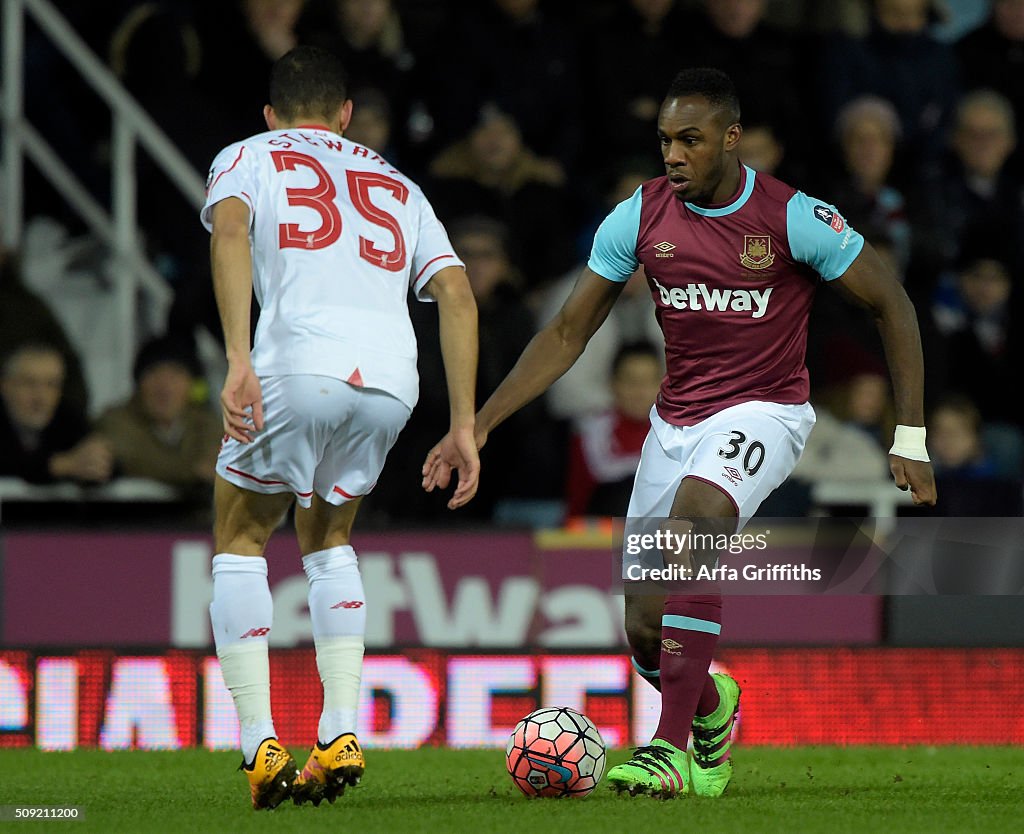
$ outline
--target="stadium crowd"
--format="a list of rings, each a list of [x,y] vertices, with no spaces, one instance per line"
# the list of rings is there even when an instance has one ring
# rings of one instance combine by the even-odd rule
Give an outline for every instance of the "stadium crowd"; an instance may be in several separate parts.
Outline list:
[[[604,215],[662,169],[655,129],[660,97],[681,66],[719,66],[731,75],[745,104],[742,161],[831,203],[882,253],[915,302],[924,340],[931,451],[939,479],[940,513],[1020,513],[1024,423],[1014,392],[1024,360],[1021,290],[1024,279],[1024,165],[1016,131],[1024,112],[1024,0],[963,2],[919,0],[594,0],[264,0],[65,3],[57,6],[201,173],[221,146],[264,129],[261,112],[270,64],[295,44],[312,43],[337,51],[351,74],[355,115],[346,136],[378,151],[422,186],[465,261],[480,311],[480,402],[502,379],[534,332],[564,300]],[[70,265],[54,280],[42,280],[48,237],[27,235],[23,251],[3,253],[0,270],[0,477],[95,484],[126,475],[168,483],[193,507],[207,504],[220,430],[210,368],[198,350],[204,336],[221,339],[209,269],[208,240],[194,208],[148,159],[139,158],[137,180],[144,247],[174,292],[169,315],[140,341],[130,399],[106,402],[87,386],[87,344],[68,336],[57,312]],[[484,449],[481,493],[465,512],[476,520],[526,524],[559,523],[568,517],[622,514],[663,362],[653,303],[641,268],[579,363],[541,400],[516,415]],[[875,324],[823,290],[812,313],[807,357],[818,423],[791,485],[765,506],[768,514],[799,514],[810,509],[806,486],[818,480],[885,479],[893,425],[891,392]],[[98,198],[109,198],[109,119],[65,60],[30,26],[26,52],[26,114]],[[363,511],[368,523],[452,523],[441,496],[422,493],[417,472],[424,453],[447,428],[447,404],[432,304],[410,307],[421,345],[421,400]],[[28,171],[26,216],[75,239],[85,230],[44,179]]]

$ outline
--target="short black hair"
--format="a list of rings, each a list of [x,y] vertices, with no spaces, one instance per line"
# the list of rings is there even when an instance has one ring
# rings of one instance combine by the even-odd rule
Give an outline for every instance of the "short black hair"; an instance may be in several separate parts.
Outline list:
[[[194,378],[202,377],[202,367],[192,344],[183,337],[165,336],[154,338],[142,345],[136,356],[133,368],[133,379],[137,384],[143,375],[155,365],[162,363],[174,363],[185,369]]]
[[[626,342],[620,345],[613,358],[611,369],[611,374],[614,378],[626,360],[636,357],[649,358],[660,364],[661,359],[660,352],[652,343],[642,340]]]
[[[739,122],[741,113],[738,95],[734,84],[727,74],[716,68],[701,67],[685,69],[679,72],[670,85],[666,98],[671,99],[689,96],[703,96],[711,105],[727,114],[730,124]]]
[[[15,345],[0,357],[0,379],[8,376],[16,359],[29,354],[48,354],[60,357],[66,373],[68,365],[68,359],[61,347],[53,342],[40,339],[29,339]]]
[[[303,45],[292,49],[275,62],[271,71],[269,95],[271,105],[279,116],[288,121],[301,116],[330,116],[348,99],[348,75],[340,59],[328,50],[319,47]]]

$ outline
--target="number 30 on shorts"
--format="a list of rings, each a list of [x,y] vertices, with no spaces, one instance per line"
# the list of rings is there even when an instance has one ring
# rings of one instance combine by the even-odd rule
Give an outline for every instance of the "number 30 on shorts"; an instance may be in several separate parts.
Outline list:
[[[747,476],[754,476],[762,465],[765,458],[765,448],[762,442],[755,440],[748,442],[746,434],[740,431],[735,430],[730,433],[730,439],[727,445],[719,448],[718,455],[727,460],[734,460],[742,455],[741,464]]]

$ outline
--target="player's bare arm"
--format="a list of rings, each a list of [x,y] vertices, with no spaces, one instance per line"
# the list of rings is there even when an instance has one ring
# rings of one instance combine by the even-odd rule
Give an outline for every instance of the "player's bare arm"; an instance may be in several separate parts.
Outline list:
[[[226,434],[242,443],[250,443],[253,432],[263,429],[262,399],[259,381],[252,367],[250,356],[250,317],[252,293],[252,263],[249,236],[249,207],[237,197],[228,197],[213,206],[212,218],[211,259],[215,293],[224,335],[228,370],[221,396],[224,427]]]
[[[458,470],[460,480],[447,506],[452,510],[464,505],[475,496],[479,480],[480,464],[474,433],[475,423],[475,393],[478,350],[477,311],[475,300],[464,269],[453,266],[441,270],[431,278],[424,290],[438,303],[440,339],[448,390],[450,410],[450,425],[449,436],[452,442],[452,466]]]
[[[607,280],[588,268],[584,268],[571,294],[557,315],[534,336],[513,368],[477,414],[475,426],[477,448],[482,448],[490,432],[511,415],[543,393],[550,385],[570,368],[581,354],[592,336],[606,319],[623,287],[622,283]],[[446,488],[455,462],[454,441],[449,433],[428,455],[423,467],[423,487],[430,493],[435,487]]]
[[[482,447],[489,433],[507,418],[543,393],[572,366],[582,353],[590,339],[607,318],[624,285],[605,279],[585,266],[572,292],[557,315],[534,336],[513,368],[477,414],[478,445]]]
[[[902,286],[870,245],[865,243],[864,248],[842,277],[831,283],[851,300],[867,307],[874,315],[883,343],[893,387],[897,423],[902,427],[921,428],[923,434],[924,420],[923,390],[924,364],[919,330],[915,308]],[[936,489],[931,464],[926,459],[922,439],[920,453],[909,457],[890,452],[890,468],[896,484],[902,490],[910,489],[915,504],[935,505]],[[897,436],[897,448],[901,440]]]

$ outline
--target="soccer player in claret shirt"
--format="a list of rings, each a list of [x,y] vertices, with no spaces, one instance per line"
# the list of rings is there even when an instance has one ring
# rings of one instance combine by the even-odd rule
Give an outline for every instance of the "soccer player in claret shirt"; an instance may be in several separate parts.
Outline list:
[[[814,423],[805,358],[808,314],[816,287],[823,282],[868,307],[877,319],[895,392],[898,424],[888,460],[897,487],[910,490],[916,504],[935,504],[936,494],[923,428],[923,362],[916,313],[901,285],[836,208],[743,165],[736,154],[741,133],[739,103],[730,78],[716,69],[689,69],[676,76],[661,107],[657,126],[667,175],[647,182],[611,212],[596,234],[590,259],[560,312],[532,340],[513,369],[476,415],[477,444],[482,447],[494,427],[542,392],[572,365],[608,314],[623,285],[641,262],[644,266],[666,344],[666,374],[654,408],[626,516],[667,519],[675,533],[734,533],[792,472]],[[652,741],[607,775],[614,788],[634,793],[720,795],[731,779],[731,731],[741,692],[731,676],[707,673],[721,629],[721,596],[717,587],[701,595],[626,593],[625,626],[636,670],[662,693],[661,720]],[[459,458],[454,438],[449,435],[429,453],[423,469],[425,489],[445,488]],[[686,740],[693,733],[693,757],[688,761]]]
[[[473,434],[477,350],[476,307],[463,266],[420,189],[370,149],[341,137],[351,115],[343,67],[328,51],[298,46],[274,64],[265,116],[269,131],[224,148],[213,162],[201,219],[212,234],[212,268],[229,366],[221,398],[226,436],[216,465],[212,623],[223,678],[233,697],[240,724],[243,764],[255,809],[273,807],[290,795],[297,801],[332,799],[361,778],[365,764],[355,733],[366,618],[365,598],[350,533],[360,500],[375,485],[387,455],[418,398],[417,346],[406,303],[410,288],[421,301],[437,301],[453,433],[461,453],[460,485],[450,503],[457,506],[475,494],[479,464]],[[309,611],[324,699],[317,740],[302,773],[277,739],[271,714],[268,642],[273,612],[263,548],[294,500],[298,541],[309,582]],[[254,289],[261,311],[250,353],[250,305]]]

